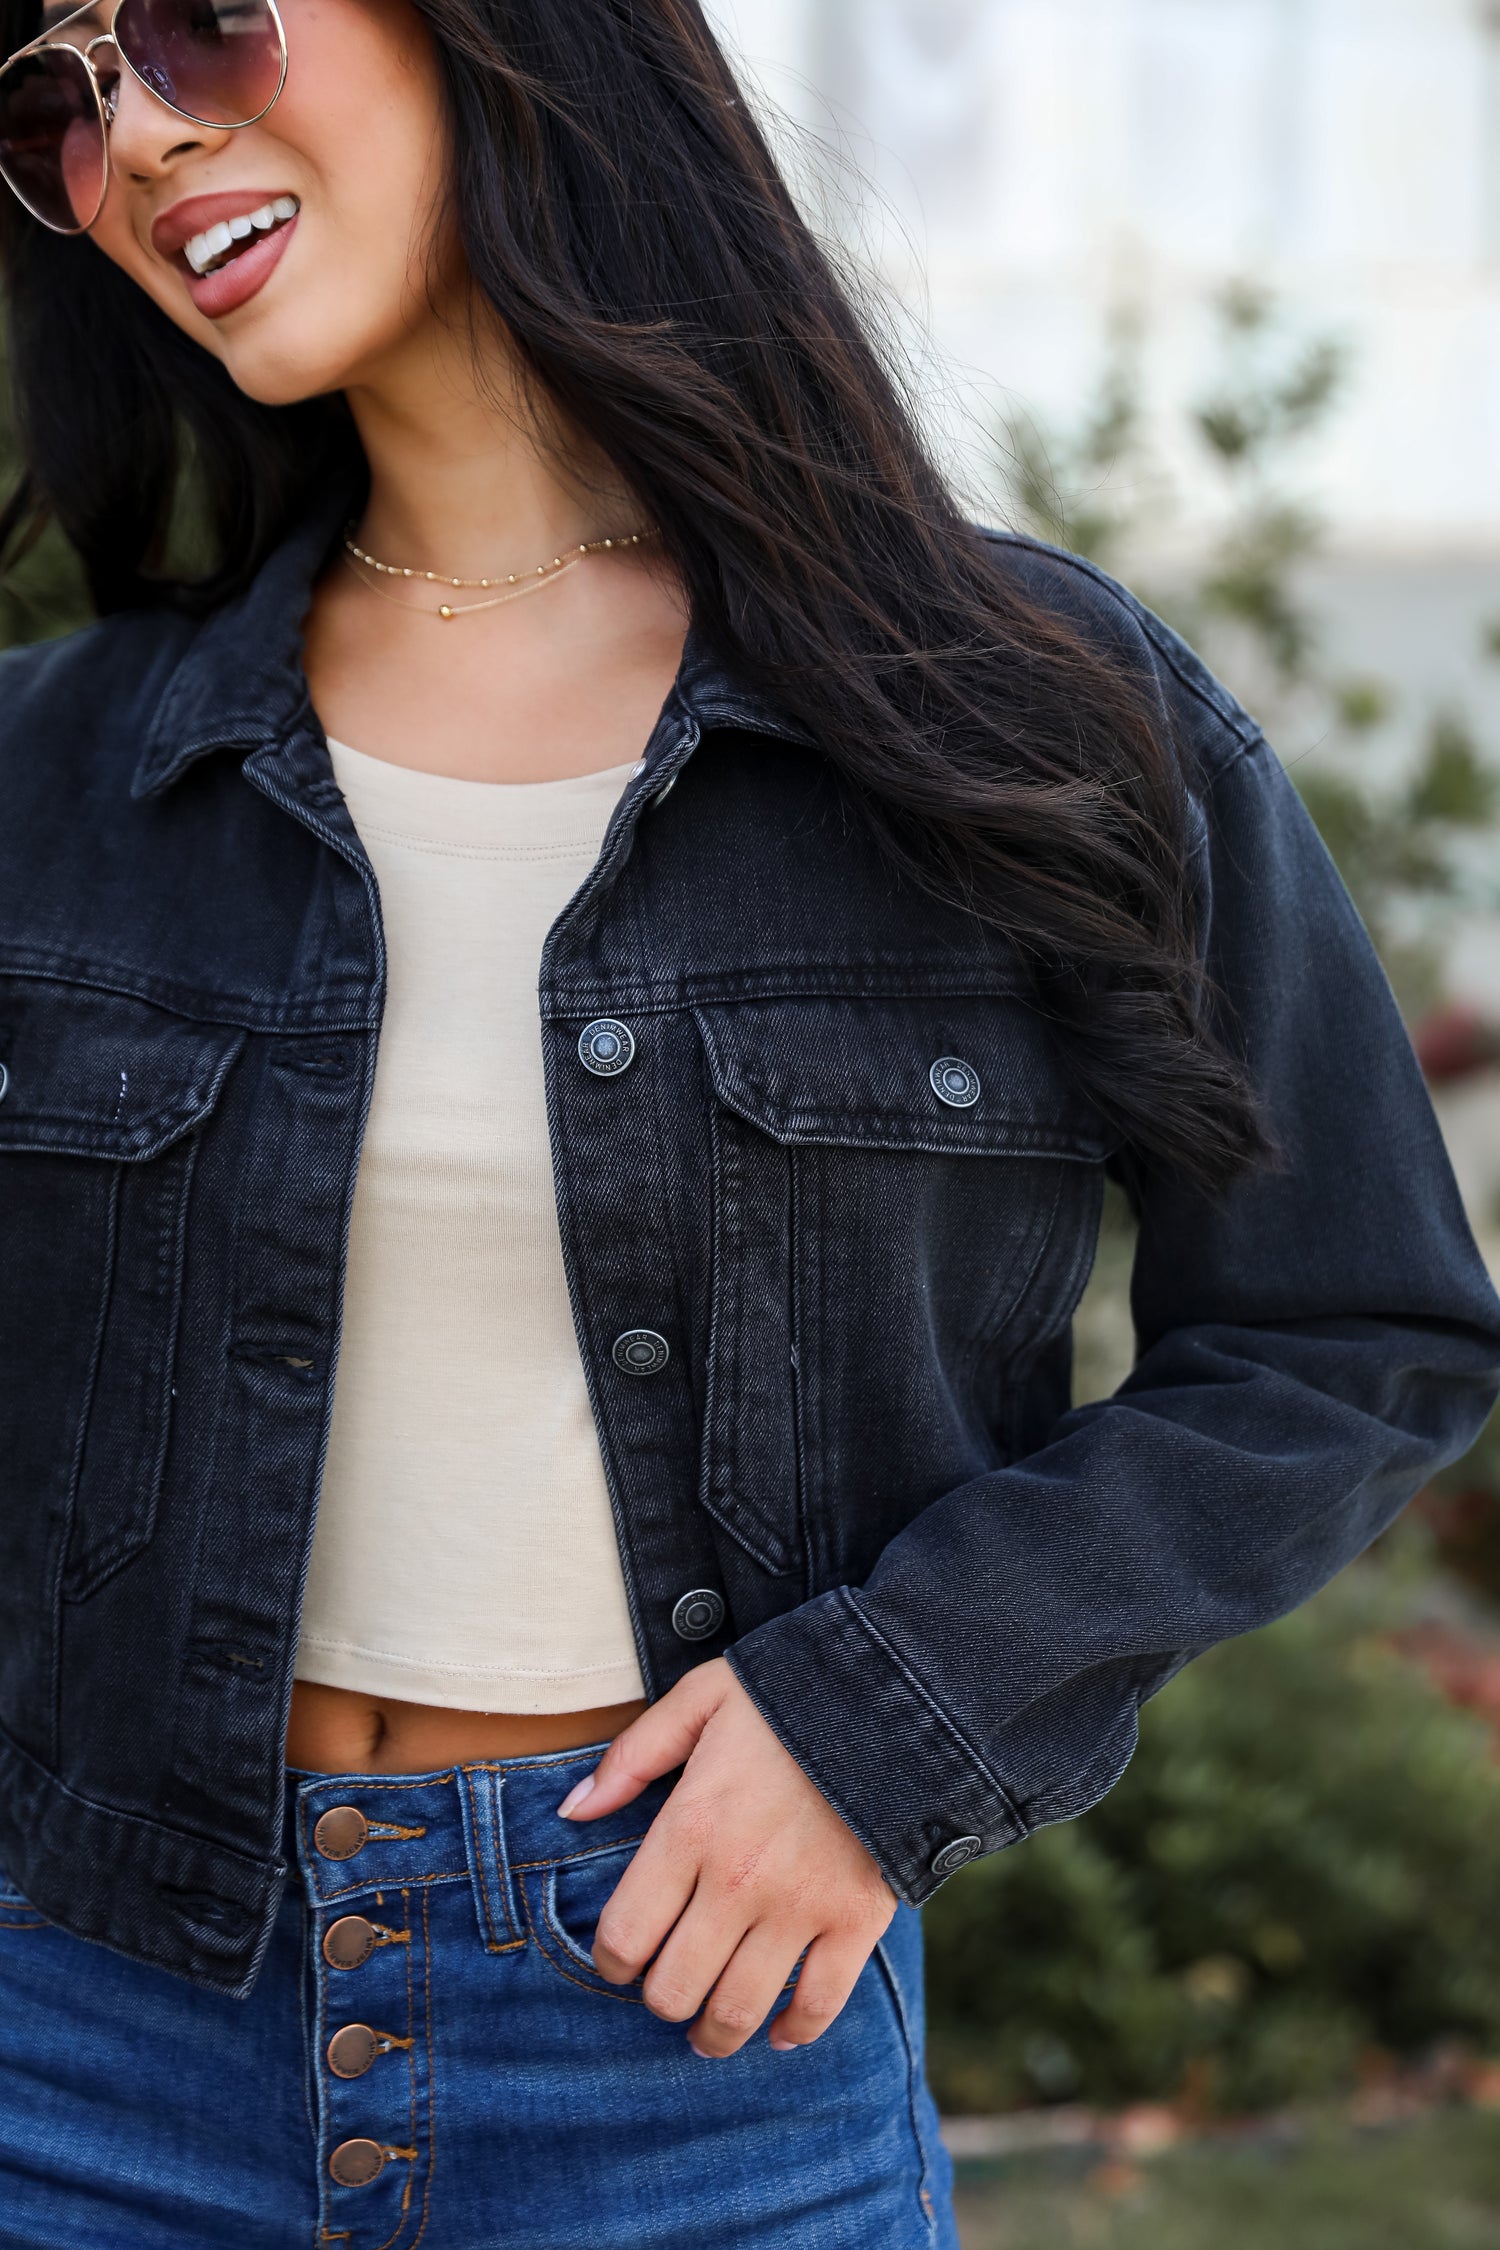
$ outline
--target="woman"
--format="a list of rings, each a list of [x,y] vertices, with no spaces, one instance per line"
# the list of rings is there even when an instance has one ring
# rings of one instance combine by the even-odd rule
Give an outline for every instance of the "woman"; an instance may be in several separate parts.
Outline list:
[[[60,21],[12,20],[0,97],[6,269],[26,480],[3,526],[13,552],[50,516],[78,545],[103,621],[68,641],[0,659],[0,1239],[4,1242],[0,1721],[0,2241],[31,2245],[643,2246],[952,2244],[946,2169],[924,2085],[916,1908],[956,1866],[1094,1803],[1129,1759],[1139,1704],[1192,1655],[1306,1597],[1471,1438],[1494,1394],[1500,1327],[1398,1019],[1349,905],[1257,729],[1175,639],[1096,572],[962,521],[688,0],[285,0],[106,0]],[[1116,1400],[1069,1411],[1069,1327],[1111,1171],[1139,1209],[1138,1366]]]

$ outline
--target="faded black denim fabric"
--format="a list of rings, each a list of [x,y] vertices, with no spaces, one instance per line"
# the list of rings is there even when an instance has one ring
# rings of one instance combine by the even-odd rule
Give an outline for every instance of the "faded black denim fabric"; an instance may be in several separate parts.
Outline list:
[[[955,1863],[1088,1807],[1128,1760],[1140,1703],[1191,1655],[1295,1605],[1362,1547],[1477,1428],[1500,1383],[1500,1311],[1472,1242],[1421,1081],[1378,965],[1296,796],[1254,725],[1177,641],[1097,572],[1022,541],[997,541],[995,562],[1149,680],[1197,793],[1208,953],[1290,1162],[1212,1207],[1168,1181],[1148,1189],[1135,1281],[1138,1367],[1114,1400],[1070,1411],[1070,1317],[1092,1260],[1111,1137],[1063,1078],[1010,954],[969,920],[897,885],[827,760],[694,643],[589,878],[550,933],[539,978],[561,1236],[649,1691],[724,1651],[787,1747],[866,1841],[904,1901],[919,1903]],[[385,970],[376,885],[336,784],[299,661],[299,620],[348,498],[330,495],[240,599],[205,621],[135,614],[0,660],[0,1863],[48,1919],[221,1991],[249,1990],[281,1897],[282,1736],[331,1400],[350,1200],[374,1066]],[[630,1027],[635,1059],[608,1077],[583,1065],[579,1035],[601,1016]],[[666,1340],[666,1365],[644,1375],[616,1362],[615,1340],[640,1328]],[[929,1075],[944,1057],[966,1064],[979,1096],[953,1107]]]

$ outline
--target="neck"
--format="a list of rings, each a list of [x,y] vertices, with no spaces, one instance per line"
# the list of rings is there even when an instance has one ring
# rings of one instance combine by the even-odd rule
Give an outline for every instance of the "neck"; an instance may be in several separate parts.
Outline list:
[[[498,336],[476,348],[463,323],[433,320],[367,380],[349,384],[346,394],[370,469],[369,498],[355,539],[382,561],[466,578],[529,569],[582,542],[641,529],[644,513],[606,459],[554,416],[545,421],[527,394],[513,352]]]

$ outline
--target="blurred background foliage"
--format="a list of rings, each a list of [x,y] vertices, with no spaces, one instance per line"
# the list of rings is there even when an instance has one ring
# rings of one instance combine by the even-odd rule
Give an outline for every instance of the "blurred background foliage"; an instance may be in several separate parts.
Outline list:
[[[1141,1749],[1120,1785],[1093,1813],[962,1872],[927,1910],[933,2079],[949,2113],[1163,2098],[1194,2118],[1327,2098],[1446,2043],[1500,2058],[1500,1607],[1500,1428],[1493,1428],[1379,1549],[1296,1617],[1191,1665],[1143,1714]],[[1072,432],[1012,421],[998,444],[1017,526],[1078,551],[1125,579],[1202,652],[1272,733],[1356,901],[1414,1026],[1442,1000],[1445,944],[1456,919],[1492,886],[1497,778],[1463,711],[1447,706],[1414,715],[1412,753],[1397,772],[1364,756],[1393,703],[1388,684],[1331,667],[1298,574],[1320,544],[1321,524],[1296,491],[1299,447],[1337,408],[1347,363],[1336,341],[1289,338],[1270,298],[1237,284],[1219,301],[1220,372],[1192,413],[1191,439],[1211,464],[1223,497],[1215,536],[1171,569],[1172,481],[1147,446],[1139,383],[1140,322],[1121,313],[1092,408]],[[1131,1365],[1130,1224],[1122,1199],[1110,1198],[1094,1277],[1076,1320],[1078,1397],[1104,1395]],[[66,543],[49,531],[0,585],[0,644],[48,638],[87,618],[86,589]],[[0,490],[14,478],[14,447],[0,410]],[[1152,2241],[1176,2240],[1165,2204]],[[1500,621],[1486,646],[1500,660]]]
[[[0,647],[54,637],[87,621],[92,613],[82,572],[69,545],[55,530],[49,528],[15,567],[0,577]],[[8,498],[19,479],[10,403],[10,381],[5,355],[3,326],[0,326],[0,500]]]
[[[1118,1788],[1085,1820],[1052,1828],[954,1879],[928,1910],[932,2067],[941,2106],[965,2114],[1043,2101],[1183,2099],[1201,2114],[1254,2110],[1353,2088],[1386,2058],[1413,2055],[1454,2038],[1500,2055],[1500,1779],[1487,1726],[1452,1704],[1398,1646],[1403,1618],[1422,1601],[1421,1540],[1400,1559],[1350,1572],[1300,1613],[1191,1665],[1144,1714],[1141,1747]]]

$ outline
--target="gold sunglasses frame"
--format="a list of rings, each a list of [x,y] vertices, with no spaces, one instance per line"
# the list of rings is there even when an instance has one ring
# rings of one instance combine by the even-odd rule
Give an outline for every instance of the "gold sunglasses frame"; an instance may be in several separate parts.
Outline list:
[[[103,154],[99,198],[87,221],[64,227],[40,214],[3,173],[4,185],[34,220],[54,233],[66,236],[86,233],[98,218],[108,192],[110,171],[109,134],[116,107],[113,90],[106,98],[93,57],[95,48],[112,45],[121,63],[152,98],[186,121],[217,131],[234,131],[259,122],[275,104],[285,86],[288,67],[288,43],[277,0],[261,0],[275,27],[279,43],[280,67],[276,88],[262,108],[252,117],[230,123],[201,118],[169,101],[146,81],[116,38],[114,26],[127,0],[117,0],[109,28],[80,47],[58,36],[80,18],[95,12],[99,0],[85,0],[32,41],[5,58],[0,67],[0,85],[11,67],[48,48],[63,47],[78,56],[86,69],[99,117]]]

